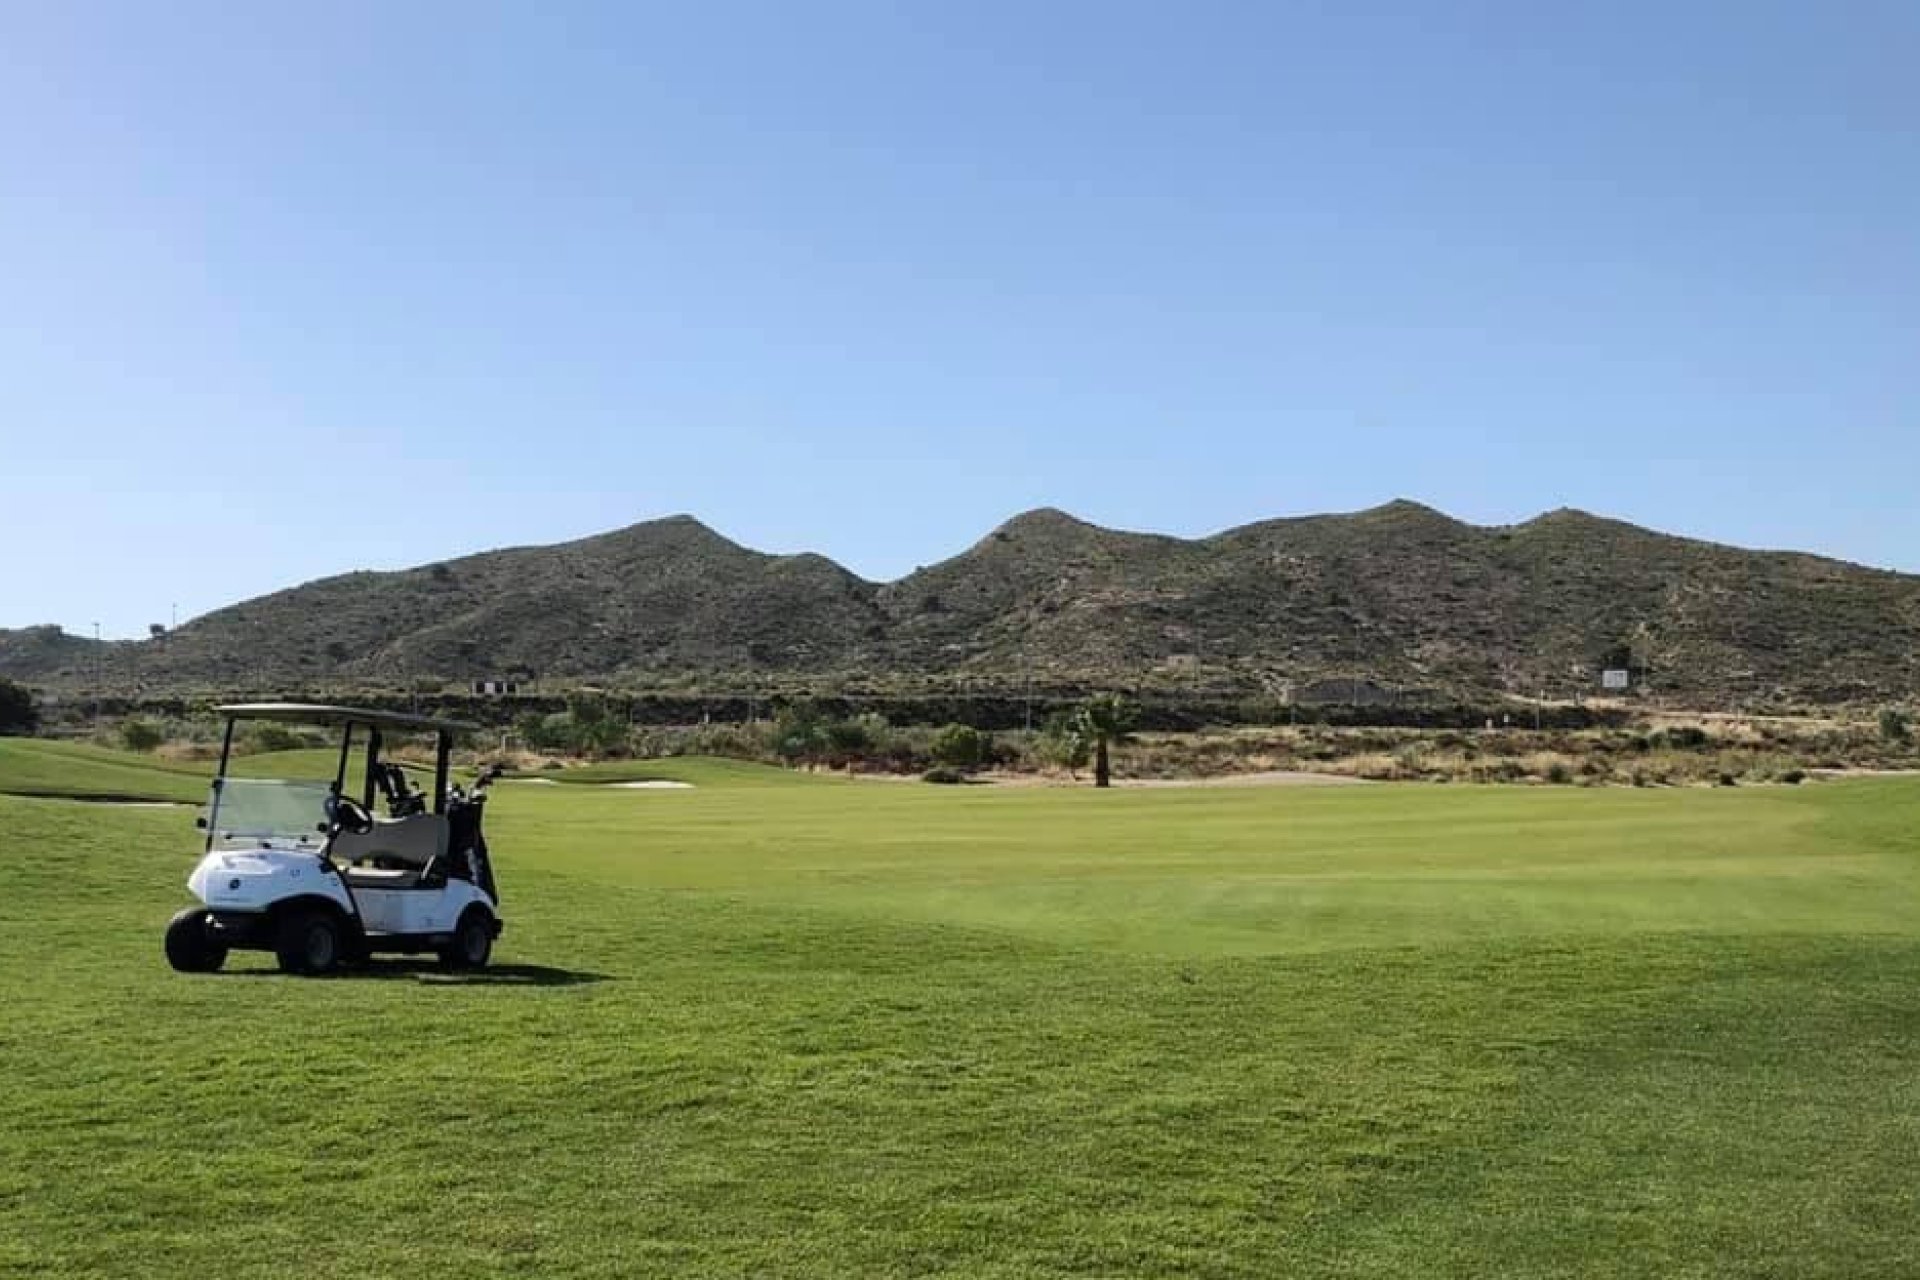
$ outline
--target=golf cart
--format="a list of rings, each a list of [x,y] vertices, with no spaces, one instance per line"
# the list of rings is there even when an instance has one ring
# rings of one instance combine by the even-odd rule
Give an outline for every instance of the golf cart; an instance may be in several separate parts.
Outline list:
[[[487,789],[499,770],[485,770],[469,790],[449,786],[449,757],[454,733],[470,726],[411,715],[324,705],[265,703],[218,707],[226,720],[220,763],[200,826],[206,831],[204,855],[186,883],[202,904],[176,913],[166,931],[165,952],[174,969],[184,972],[218,971],[232,948],[273,951],[283,972],[319,975],[375,952],[434,953],[451,968],[483,968],[501,931],[497,889],[481,825]],[[331,782],[244,778],[230,773],[236,725],[256,719],[339,729],[338,763]],[[430,794],[410,784],[405,767],[382,756],[388,735],[434,734],[435,760]],[[347,778],[358,746],[365,761],[359,779]],[[378,800],[388,812],[376,817]]]

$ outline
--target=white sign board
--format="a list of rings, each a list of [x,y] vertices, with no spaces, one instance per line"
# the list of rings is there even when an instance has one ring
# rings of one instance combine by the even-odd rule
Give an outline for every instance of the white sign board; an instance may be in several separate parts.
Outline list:
[[[1623,691],[1629,689],[1631,684],[1631,675],[1627,669],[1606,669],[1602,675],[1602,688],[1611,691]]]

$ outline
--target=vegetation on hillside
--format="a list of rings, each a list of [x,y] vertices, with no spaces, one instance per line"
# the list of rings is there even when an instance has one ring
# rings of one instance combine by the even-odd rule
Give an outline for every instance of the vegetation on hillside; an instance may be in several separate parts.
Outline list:
[[[1291,703],[1526,696],[1561,700],[1597,692],[1602,668],[1623,663],[1647,695],[1690,706],[1879,704],[1920,696],[1920,579],[1798,554],[1752,552],[1674,537],[1568,510],[1505,528],[1478,528],[1404,501],[1357,514],[1269,521],[1195,540],[1111,531],[1047,510],[1012,519],[965,553],[886,585],[866,582],[817,555],[769,556],[737,546],[686,516],[651,522],[574,543],[491,552],[400,572],[347,574],[233,605],[149,640],[100,647],[46,628],[0,633],[0,673],[54,688],[201,689],[438,683],[488,677],[645,687],[752,688],[757,681],[826,688],[943,678],[1010,695],[1037,687],[1215,690]]]

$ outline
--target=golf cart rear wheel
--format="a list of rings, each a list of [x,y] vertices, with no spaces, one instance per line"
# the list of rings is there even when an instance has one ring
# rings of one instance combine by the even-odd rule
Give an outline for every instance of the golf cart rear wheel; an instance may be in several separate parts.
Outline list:
[[[492,917],[485,911],[474,906],[462,914],[450,944],[438,952],[443,963],[453,968],[475,970],[484,968],[489,961],[494,937]]]
[[[345,957],[345,940],[339,919],[334,913],[318,908],[301,908],[289,912],[281,919],[276,933],[275,950],[280,969],[287,973],[318,976],[333,972]]]
[[[228,949],[213,941],[208,931],[210,913],[202,908],[187,908],[177,913],[170,922],[165,935],[165,953],[170,964],[176,971],[190,973],[205,973],[219,970],[227,957]]]

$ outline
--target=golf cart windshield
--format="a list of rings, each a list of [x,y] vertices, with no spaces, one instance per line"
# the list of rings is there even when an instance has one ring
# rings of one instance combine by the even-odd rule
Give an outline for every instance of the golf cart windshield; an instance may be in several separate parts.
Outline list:
[[[328,783],[226,777],[214,788],[207,819],[212,846],[256,845],[263,840],[283,841],[318,850],[324,843],[332,788]]]

